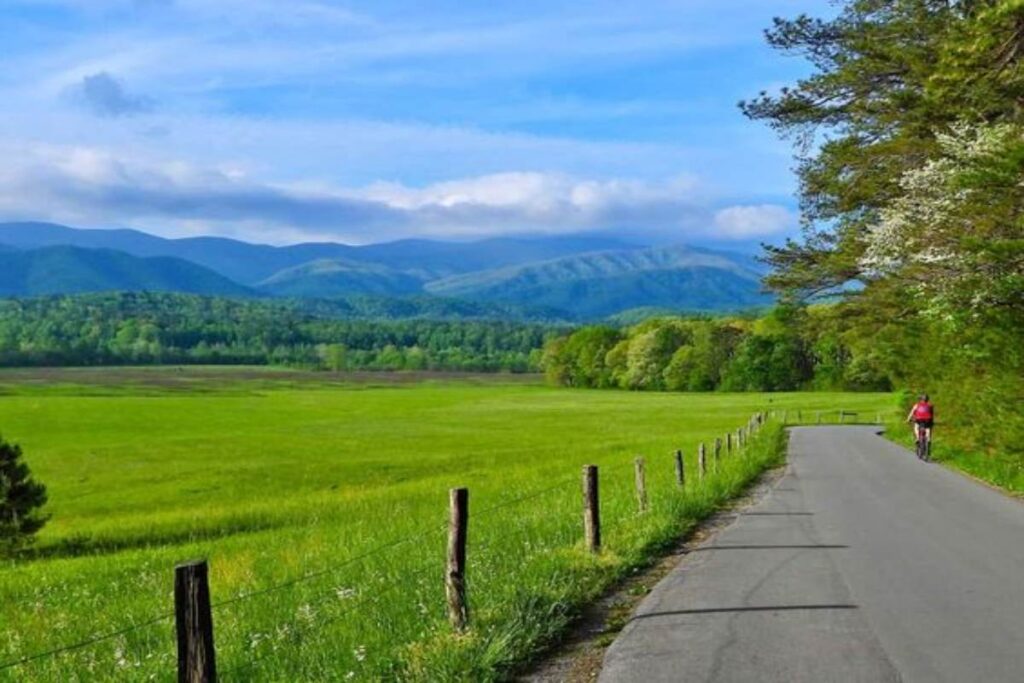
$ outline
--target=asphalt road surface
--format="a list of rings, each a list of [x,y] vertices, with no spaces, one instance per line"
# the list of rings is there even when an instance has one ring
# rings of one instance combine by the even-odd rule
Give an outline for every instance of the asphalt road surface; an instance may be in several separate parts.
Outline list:
[[[879,437],[873,427],[816,427],[792,429],[787,472],[761,501],[747,509],[729,527],[689,554],[650,594],[606,654],[601,683],[676,681],[756,682],[896,681],[969,683],[1024,682],[1024,504],[934,464],[920,463],[912,453]]]

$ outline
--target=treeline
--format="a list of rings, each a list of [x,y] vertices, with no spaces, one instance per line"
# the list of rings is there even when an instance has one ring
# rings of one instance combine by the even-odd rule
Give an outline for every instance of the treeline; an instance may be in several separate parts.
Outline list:
[[[548,341],[543,352],[543,365],[549,381],[566,386],[642,390],[697,391],[787,391],[803,389],[890,390],[893,385],[891,369],[900,359],[886,356],[885,348],[851,340],[833,306],[801,307],[780,307],[759,318],[655,318],[626,329],[603,326],[588,326]]]
[[[297,304],[164,293],[105,293],[0,301],[0,366],[56,366],[178,364],[275,364],[339,370],[443,370],[524,372],[538,370],[541,346],[557,330],[543,325],[496,321],[373,321],[336,319],[314,316]]]

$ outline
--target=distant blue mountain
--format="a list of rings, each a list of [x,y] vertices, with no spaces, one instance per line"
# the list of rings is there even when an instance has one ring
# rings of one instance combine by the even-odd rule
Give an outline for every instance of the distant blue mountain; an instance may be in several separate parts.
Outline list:
[[[410,240],[363,246],[328,243],[312,243],[278,247],[212,237],[165,239],[134,230],[81,230],[48,223],[0,223],[0,265],[8,272],[0,278],[0,295],[147,289],[205,294],[257,295],[317,299],[364,295],[379,297],[433,296],[510,308],[538,307],[569,319],[596,319],[638,309],[717,311],[763,306],[772,300],[760,290],[763,268],[752,255],[680,246],[648,248],[605,237],[577,236],[490,239],[473,242]]]
[[[521,238],[500,238],[469,242],[448,242],[412,239],[364,246],[356,246],[334,243],[308,243],[278,247],[216,237],[166,239],[135,230],[82,230],[49,223],[24,222],[20,223],[0,223],[0,243],[24,249],[58,245],[118,250],[139,257],[167,256],[185,259],[204,266],[240,283],[252,286],[274,276],[281,271],[317,261],[337,260],[381,265],[395,270],[406,271],[424,280],[591,251],[630,248],[624,241],[600,237],[576,236],[529,239]]]
[[[208,269],[182,259],[164,257],[140,258],[119,251],[103,249],[86,249],[69,246],[53,246],[28,250],[0,249],[0,296],[26,296],[107,291],[163,291],[212,295],[251,296],[254,292]]]
[[[599,318],[642,307],[698,311],[732,310],[766,305],[772,300],[761,291],[761,275],[752,259],[704,249],[678,246],[638,250],[598,252],[456,276],[427,283],[426,290],[435,295],[518,305],[527,304],[570,311],[582,318]]]

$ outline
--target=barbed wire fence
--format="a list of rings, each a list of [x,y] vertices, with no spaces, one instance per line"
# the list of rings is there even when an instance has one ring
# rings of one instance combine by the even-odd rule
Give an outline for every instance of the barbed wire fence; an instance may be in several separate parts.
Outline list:
[[[465,584],[453,586],[466,576],[465,540],[468,517],[452,507],[449,522],[431,524],[415,533],[383,543],[340,561],[271,585],[215,601],[210,600],[204,560],[176,567],[176,577],[201,567],[199,583],[176,584],[176,608],[118,628],[0,662],[0,673],[21,670],[45,660],[59,658],[160,624],[176,622],[179,679],[193,683],[211,683],[217,676],[216,657],[212,647],[212,614],[229,607],[289,590],[301,585],[336,575],[361,563],[404,547],[448,532],[449,550],[463,538],[461,552],[450,552],[444,574],[450,615],[460,611],[467,615]],[[726,456],[747,451],[751,439],[769,419],[779,419],[784,425],[832,423],[823,417],[833,412],[837,415],[836,424],[852,424],[858,421],[859,413],[845,410],[817,411],[767,409],[753,415],[735,434],[728,432],[725,440],[718,440],[720,452],[722,442],[729,442]],[[378,604],[397,590],[408,587],[408,580],[440,575],[442,566],[438,564],[403,572],[402,579],[362,593],[316,623],[318,628],[323,628],[366,606],[366,601]],[[601,466],[603,475],[618,474],[627,469],[634,469],[638,507],[631,517],[626,504],[617,501],[625,513],[604,528],[610,530],[645,512],[646,486],[643,458]],[[520,506],[558,491],[567,491],[580,485],[580,477],[566,477],[549,486],[503,500],[473,513],[475,518],[485,518],[506,509]],[[720,455],[706,461],[702,457],[687,481],[679,480],[681,492],[686,486],[700,486],[714,476]],[[253,669],[266,655],[251,656],[244,662],[220,671],[221,675],[234,674]],[[473,545],[474,554],[485,553],[508,541],[504,537]],[[332,590],[316,600],[307,601],[303,604],[310,609],[339,599]],[[452,629],[459,630],[465,626],[452,619]],[[588,552],[599,553],[599,547],[588,547]],[[582,535],[577,535],[577,543],[586,541]],[[677,478],[684,475],[677,464]],[[630,488],[622,486],[619,495]]]

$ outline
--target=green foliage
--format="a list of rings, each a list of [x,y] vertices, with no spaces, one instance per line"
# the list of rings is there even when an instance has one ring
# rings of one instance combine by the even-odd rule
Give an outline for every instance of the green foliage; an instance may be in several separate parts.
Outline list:
[[[809,388],[878,390],[890,387],[890,375],[878,365],[869,345],[858,344],[841,326],[831,307],[808,308],[779,307],[760,318],[655,318],[622,331],[601,327],[583,327],[567,337],[549,339],[542,362],[550,383],[581,387],[616,387],[640,390],[707,391],[718,389],[729,391],[786,391]]]
[[[622,334],[618,329],[602,326],[583,327],[564,338],[551,339],[545,348],[543,364],[549,380],[556,384],[583,387],[606,387],[613,386],[612,370],[607,361],[608,353],[622,340]]]
[[[46,487],[32,478],[28,465],[23,461],[21,447],[0,438],[0,557],[11,556],[31,543],[35,535],[45,524],[48,518],[40,511],[47,501]]]
[[[812,335],[816,385],[877,386],[878,380],[932,394],[939,406],[938,441],[992,460],[1024,463],[1024,429],[1020,409],[1024,388],[1024,203],[1024,5],[1021,0],[965,0],[935,2],[918,0],[845,0],[833,19],[777,20],[767,39],[778,50],[803,55],[814,67],[813,73],[790,88],[742,104],[745,113],[797,138],[805,239],[768,250],[767,261],[775,268],[767,283],[786,298],[805,298],[859,281],[861,287],[847,287],[834,314],[810,322],[820,330]]]
[[[343,370],[375,369],[390,370],[410,369],[524,372],[537,369],[536,353],[556,329],[537,324],[481,320],[432,321],[423,319],[386,321],[348,320],[325,316],[361,302],[275,302],[211,298],[187,295],[152,293],[115,293],[0,301],[0,366],[192,364],[272,364]]]

